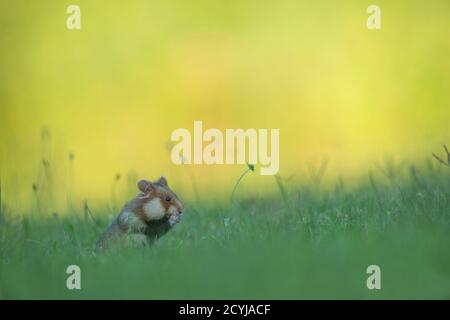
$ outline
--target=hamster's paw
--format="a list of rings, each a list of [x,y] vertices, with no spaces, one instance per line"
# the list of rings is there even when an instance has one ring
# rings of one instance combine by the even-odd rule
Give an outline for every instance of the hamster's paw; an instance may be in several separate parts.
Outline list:
[[[171,227],[180,222],[181,218],[181,215],[177,214],[172,214],[174,215],[171,215],[169,219],[169,223]]]

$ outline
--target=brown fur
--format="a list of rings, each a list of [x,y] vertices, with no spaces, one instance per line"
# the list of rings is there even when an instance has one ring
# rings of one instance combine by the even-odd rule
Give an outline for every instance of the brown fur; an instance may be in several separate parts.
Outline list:
[[[113,244],[121,241],[118,240],[124,239],[126,235],[145,235],[148,243],[152,243],[170,230],[176,222],[171,222],[170,218],[174,214],[170,212],[171,205],[177,209],[178,220],[184,210],[184,205],[174,192],[168,187],[166,178],[162,177],[158,181],[153,182],[142,180],[138,182],[138,187],[141,192],[137,197],[126,203],[120,213],[108,227],[97,242],[96,246],[96,250],[105,250]],[[149,220],[146,215],[144,207],[147,203],[155,198],[159,199],[161,204],[165,211],[164,216],[158,220]],[[170,201],[166,201],[166,197],[170,197]]]

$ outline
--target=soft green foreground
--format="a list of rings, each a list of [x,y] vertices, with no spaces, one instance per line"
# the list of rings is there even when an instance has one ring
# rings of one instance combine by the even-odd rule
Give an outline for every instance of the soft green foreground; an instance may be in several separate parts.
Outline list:
[[[42,218],[30,215],[23,219],[7,212],[1,217],[0,232],[0,297],[4,299],[31,298],[73,298],[212,299],[252,298],[257,299],[347,298],[429,298],[450,299],[450,175],[443,167],[441,172],[430,173],[423,177],[413,174],[403,178],[401,182],[379,178],[351,191],[341,185],[331,192],[317,192],[303,188],[290,190],[288,198],[291,207],[276,194],[273,199],[252,199],[233,206],[197,206],[195,211],[191,205],[180,224],[151,248],[122,250],[95,257],[91,248],[107,222],[106,214],[94,212],[97,221],[81,214]],[[72,264],[80,265],[82,274],[82,291],[70,291],[66,289],[66,267]],[[382,272],[382,290],[369,291],[366,287],[366,267],[372,264],[380,265]]]

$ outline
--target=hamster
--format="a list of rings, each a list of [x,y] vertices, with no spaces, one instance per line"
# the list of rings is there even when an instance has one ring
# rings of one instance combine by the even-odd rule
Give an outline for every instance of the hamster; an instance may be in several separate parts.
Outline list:
[[[165,177],[161,176],[157,181],[153,182],[146,180],[140,180],[137,184],[138,188],[141,192],[137,197],[126,203],[121,211],[104,232],[96,243],[96,251],[103,251],[115,243],[130,241],[142,245],[151,244],[165,234],[175,225],[179,222],[184,210],[184,206],[182,202],[174,192],[169,187]]]

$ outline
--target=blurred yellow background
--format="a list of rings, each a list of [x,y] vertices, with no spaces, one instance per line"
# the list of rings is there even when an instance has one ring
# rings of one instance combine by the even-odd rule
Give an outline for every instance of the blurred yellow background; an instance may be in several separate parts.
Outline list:
[[[0,160],[4,199],[14,206],[33,202],[32,185],[42,179],[44,159],[51,169],[56,201],[62,207],[68,193],[75,199],[109,199],[115,174],[120,173],[119,190],[139,177],[155,178],[164,173],[176,191],[186,198],[193,198],[193,185],[197,184],[202,197],[228,196],[239,174],[246,169],[241,166],[181,167],[171,164],[168,146],[171,132],[177,128],[193,129],[193,120],[202,120],[205,128],[280,128],[280,175],[286,177],[294,175],[295,181],[308,181],[307,165],[327,158],[330,164],[325,178],[332,182],[339,176],[350,178],[365,174],[370,167],[387,155],[413,162],[420,162],[450,139],[450,1],[375,1],[382,11],[382,30],[368,30],[366,26],[368,1],[247,1],[174,0],[144,1],[27,1],[19,0],[0,2]],[[273,177],[262,177],[255,173],[252,178],[245,178],[240,191],[258,195],[277,190]],[[66,7],[75,3],[81,7],[81,30],[68,30]]]

